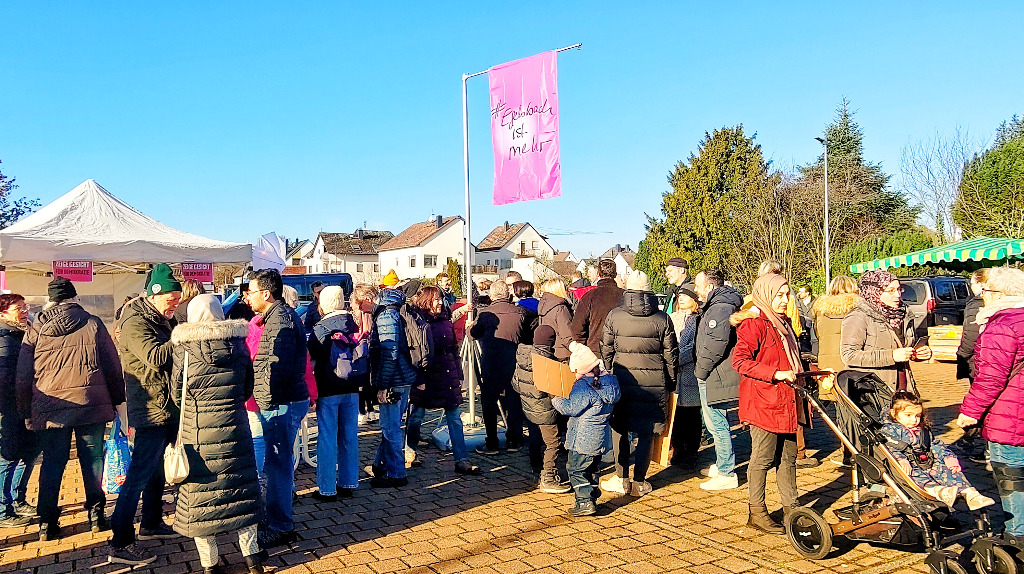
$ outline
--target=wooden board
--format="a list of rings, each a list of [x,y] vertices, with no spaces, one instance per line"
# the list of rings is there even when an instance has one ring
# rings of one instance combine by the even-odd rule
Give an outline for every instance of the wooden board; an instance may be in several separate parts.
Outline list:
[[[674,424],[674,417],[676,410],[676,399],[677,395],[674,393],[669,393],[668,411],[666,414],[666,422],[665,429],[662,434],[656,437],[653,442],[651,454],[651,461],[665,467],[669,466],[671,440]]]
[[[539,390],[554,396],[568,398],[576,379],[566,363],[563,363],[534,354],[532,355],[534,384]]]

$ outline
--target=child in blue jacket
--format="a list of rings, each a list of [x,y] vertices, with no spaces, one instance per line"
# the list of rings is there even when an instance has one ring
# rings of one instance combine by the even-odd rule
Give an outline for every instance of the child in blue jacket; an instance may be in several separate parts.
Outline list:
[[[569,512],[575,517],[596,514],[596,500],[601,496],[596,475],[601,463],[601,456],[605,451],[605,437],[613,406],[620,399],[620,388],[616,377],[608,372],[600,372],[598,357],[585,345],[573,342],[569,344],[570,353],[569,366],[577,378],[568,398],[552,397],[552,404],[556,410],[569,417],[565,446],[568,452],[567,473],[575,494],[575,504]]]

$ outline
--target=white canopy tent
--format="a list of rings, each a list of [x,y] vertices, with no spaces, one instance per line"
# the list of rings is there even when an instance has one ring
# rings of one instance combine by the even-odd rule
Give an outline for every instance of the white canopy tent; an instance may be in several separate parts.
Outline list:
[[[0,262],[6,271],[8,289],[26,296],[44,296],[54,260],[93,261],[94,282],[75,284],[85,304],[105,320],[112,319],[114,310],[126,296],[137,293],[144,287],[145,274],[150,264],[164,262],[175,266],[183,262],[247,265],[252,259],[252,245],[214,240],[177,230],[141,213],[111,194],[91,178],[58,199],[0,232]]]

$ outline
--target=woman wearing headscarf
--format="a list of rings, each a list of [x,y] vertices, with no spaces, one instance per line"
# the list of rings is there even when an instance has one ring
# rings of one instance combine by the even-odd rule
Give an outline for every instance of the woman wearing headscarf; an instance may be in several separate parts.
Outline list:
[[[806,407],[792,386],[797,383],[797,373],[803,370],[797,337],[786,314],[791,295],[788,281],[779,274],[769,273],[758,278],[753,287],[751,307],[731,315],[730,323],[736,327],[737,341],[733,356],[733,367],[740,374],[739,393],[739,416],[742,423],[750,426],[751,452],[748,468],[748,493],[749,516],[747,525],[771,534],[784,534],[785,530],[769,516],[765,501],[765,486],[768,469],[775,467],[779,494],[786,515],[797,506],[796,469],[797,444],[796,435],[798,425],[806,424],[809,418]]]
[[[184,445],[189,464],[189,475],[179,486],[174,526],[177,533],[194,539],[206,574],[220,572],[216,535],[227,533],[237,533],[242,554],[250,573],[263,573],[257,540],[257,515],[259,491],[253,443],[244,404],[253,391],[253,366],[244,342],[250,328],[245,320],[225,320],[220,303],[214,295],[200,294],[189,303],[187,312],[188,322],[178,325],[172,333],[173,357],[173,399],[182,411],[181,441]],[[187,372],[187,384],[182,397],[183,381]]]
[[[677,395],[672,436],[673,455],[670,463],[691,471],[696,469],[697,457],[703,434],[703,430],[698,382],[695,373],[695,351],[696,333],[699,320],[699,299],[696,293],[686,286],[680,286],[676,290],[672,303],[673,312],[669,314],[677,335],[679,351],[679,367],[676,390]]]
[[[843,320],[841,328],[840,352],[843,363],[850,369],[874,374],[889,387],[890,391],[904,390],[917,393],[909,367],[910,360],[928,360],[931,356],[931,351],[926,345],[915,349],[913,313],[909,311],[901,296],[902,290],[897,277],[888,270],[868,271],[861,276],[859,287],[860,295],[854,307]]]

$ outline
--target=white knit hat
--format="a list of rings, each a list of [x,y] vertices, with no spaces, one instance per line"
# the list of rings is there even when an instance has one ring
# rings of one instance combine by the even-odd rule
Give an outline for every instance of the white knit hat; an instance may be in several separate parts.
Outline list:
[[[598,365],[599,361],[597,357],[590,348],[573,340],[569,345],[569,349],[571,353],[569,360],[569,368],[577,375],[588,373]]]
[[[325,314],[344,309],[344,293],[342,287],[333,285],[325,287],[321,291],[319,297],[319,307]]]
[[[625,289],[633,291],[650,291],[651,289],[649,280],[647,274],[639,270],[632,270],[627,276],[625,282]]]

